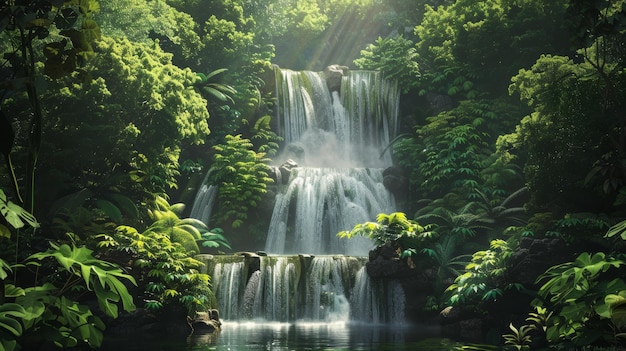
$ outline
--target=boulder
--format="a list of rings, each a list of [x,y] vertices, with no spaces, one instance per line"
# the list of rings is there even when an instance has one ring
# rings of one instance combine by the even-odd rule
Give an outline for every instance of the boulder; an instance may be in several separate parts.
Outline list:
[[[292,169],[298,167],[298,164],[294,161],[295,160],[289,159],[286,161],[278,168],[280,172],[281,183],[284,184],[288,184],[290,177]]]
[[[341,86],[342,77],[349,72],[349,68],[348,67],[335,64],[329,66],[324,69],[324,75],[326,79],[326,83],[329,91],[331,92],[335,91],[340,92]]]
[[[219,319],[219,313],[217,309],[212,309],[206,312],[197,312],[193,318],[188,316],[187,319],[188,323],[192,330],[192,334],[201,334],[219,332],[221,329],[221,323]]]

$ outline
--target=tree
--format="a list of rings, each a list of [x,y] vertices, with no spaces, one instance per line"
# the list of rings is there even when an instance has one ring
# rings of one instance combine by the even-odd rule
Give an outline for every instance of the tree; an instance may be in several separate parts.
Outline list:
[[[4,1],[0,6],[3,20],[0,25],[0,36],[6,45],[2,47],[4,51],[3,66],[7,68],[8,73],[0,86],[0,120],[2,121],[3,153],[7,162],[7,168],[11,175],[13,196],[18,197],[32,213],[35,205],[35,171],[41,147],[42,122],[44,124],[44,113],[40,99],[43,81],[42,74],[54,79],[61,78],[75,71],[84,74],[80,67],[83,62],[93,54],[92,41],[100,36],[100,29],[92,17],[99,6],[96,0],[61,2],[47,1],[29,2],[22,4]],[[10,156],[15,138],[15,124],[21,124],[29,137],[17,135],[17,139],[23,138],[28,140],[26,170],[26,196],[22,198],[15,174],[15,169]],[[32,117],[25,117],[21,120],[5,111],[5,100],[15,94],[25,94]],[[41,53],[36,50],[40,44],[43,49]],[[43,71],[37,66],[43,62]]]

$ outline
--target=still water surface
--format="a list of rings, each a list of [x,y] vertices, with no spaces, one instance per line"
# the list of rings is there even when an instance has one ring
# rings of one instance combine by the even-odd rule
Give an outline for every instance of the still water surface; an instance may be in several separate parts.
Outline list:
[[[131,340],[105,340],[104,351],[208,351],[212,350],[227,351],[305,351],[337,350],[408,351],[430,351],[475,350],[480,348],[466,348],[462,344],[439,336],[439,332],[435,327],[401,325],[397,326],[379,325],[369,325],[350,323],[267,323],[246,322],[242,323],[233,323],[225,322],[221,334],[193,335],[186,338],[135,342]]]

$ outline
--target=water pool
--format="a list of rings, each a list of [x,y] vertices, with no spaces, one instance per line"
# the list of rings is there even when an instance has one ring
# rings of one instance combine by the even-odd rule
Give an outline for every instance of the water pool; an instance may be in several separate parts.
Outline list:
[[[438,328],[429,326],[385,325],[307,322],[286,323],[224,322],[222,331],[218,334],[194,335],[178,338],[142,340],[136,337],[131,340],[106,339],[102,349],[108,351],[213,351],[298,351],[345,350],[356,351],[360,350],[385,351],[389,350],[412,351],[491,350],[498,348],[481,346],[470,346],[445,338],[440,337]]]

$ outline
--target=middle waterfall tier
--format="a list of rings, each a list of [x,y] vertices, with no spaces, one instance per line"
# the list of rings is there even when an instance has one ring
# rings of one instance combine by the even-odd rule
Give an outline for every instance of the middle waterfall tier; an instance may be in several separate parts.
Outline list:
[[[277,195],[265,245],[265,251],[272,254],[340,254],[362,256],[366,255],[373,245],[370,239],[358,237],[349,240],[341,239],[335,235],[341,231],[351,230],[356,224],[375,220],[378,214],[392,212],[395,207],[394,196],[383,186],[383,170],[359,168],[346,169],[336,168],[297,168],[292,169],[289,184]]]
[[[305,321],[310,322],[353,322],[376,323],[404,323],[404,293],[398,282],[392,281],[372,281],[365,272],[366,257],[332,256],[320,256],[316,257],[305,255],[285,256],[227,255],[225,256],[204,256],[208,271],[212,276],[212,284],[219,306],[221,318],[227,321],[258,320],[277,322]]]

